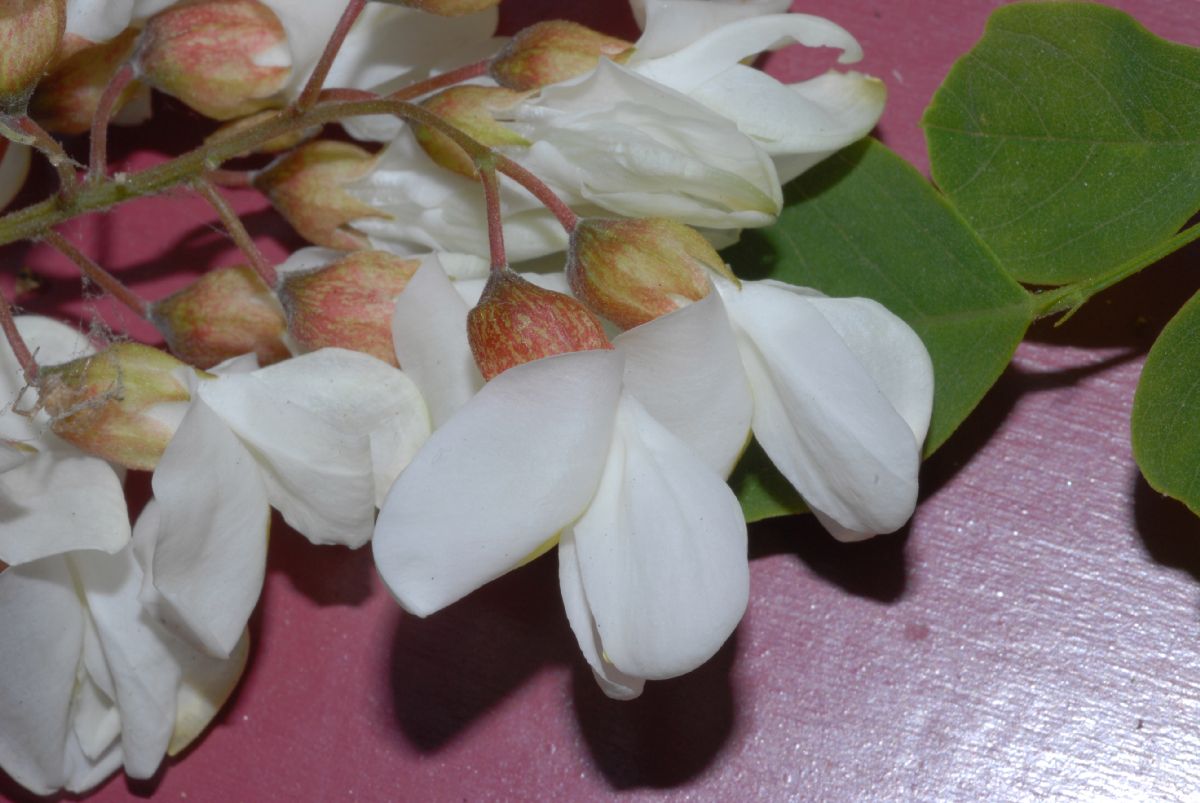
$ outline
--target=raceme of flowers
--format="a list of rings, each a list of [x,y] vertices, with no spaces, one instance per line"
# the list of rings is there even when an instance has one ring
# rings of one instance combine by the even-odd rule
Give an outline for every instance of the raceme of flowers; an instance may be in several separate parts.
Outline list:
[[[404,610],[428,617],[502,574],[553,551],[567,619],[602,690],[618,700],[639,696],[646,682],[683,675],[711,658],[737,626],[750,600],[746,521],[726,480],[753,437],[834,538],[853,541],[902,527],[916,506],[916,477],[933,399],[932,364],[918,336],[882,305],[771,281],[741,281],[713,249],[780,213],[783,183],[872,129],[885,103],[880,81],[838,69],[790,86],[746,65],[748,57],[787,44],[836,48],[845,64],[862,57],[853,36],[827,20],[786,11],[781,1],[649,0],[633,5],[643,36],[630,43],[563,22],[535,26],[506,41],[493,35],[498,13],[490,0],[368,3],[346,35],[323,83],[364,99],[408,90],[444,124],[373,115],[344,121],[363,146],[295,130],[247,177],[313,245],[264,270],[254,263],[217,270],[142,309],[174,354],[132,342],[94,343],[74,326],[35,315],[17,316],[0,350],[0,642],[22,648],[0,651],[0,768],[33,792],[88,791],[118,768],[143,779],[202,734],[236,684],[248,659],[246,625],[262,590],[271,508],[312,543],[371,548],[381,577]],[[148,87],[168,93],[226,125],[213,141],[246,129],[301,101],[344,6],[295,0],[47,0],[24,24],[54,44],[38,67],[5,67],[3,128],[15,137],[0,154],[0,202],[10,203],[23,183],[33,147],[24,109],[51,134],[87,131],[105,88],[128,64],[133,82],[112,98],[116,123],[144,122]],[[152,498],[131,525],[122,484],[128,471],[151,471]],[[485,193],[497,165],[515,179]]]

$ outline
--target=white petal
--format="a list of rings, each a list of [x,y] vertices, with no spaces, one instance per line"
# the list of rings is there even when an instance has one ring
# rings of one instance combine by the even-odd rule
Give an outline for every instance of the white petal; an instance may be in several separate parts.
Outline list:
[[[13,443],[0,440],[0,475],[24,463],[38,453],[31,447],[19,447]]]
[[[637,398],[656,419],[697,453],[717,473],[726,477],[737,462],[749,438],[753,401],[741,362],[735,338],[718,293],[711,291],[706,298],[619,335],[613,343],[626,357],[624,382],[627,391]]]
[[[326,348],[260,369],[251,379],[262,393],[304,409],[335,429],[351,437],[366,435],[369,439],[374,498],[379,504],[401,470],[406,466],[430,432],[429,414],[416,384],[400,370],[367,354],[336,348]]]
[[[6,338],[0,338],[0,438],[19,441],[35,441],[49,425],[49,418],[40,413],[33,419],[16,411],[30,411],[36,408],[37,394],[33,388],[28,388]],[[72,327],[42,316],[21,316],[16,318],[17,328],[39,365],[57,365],[94,352],[88,340]]]
[[[325,379],[314,372],[298,383],[291,381],[297,371],[304,373],[307,366],[321,363],[304,354],[250,374],[232,375],[201,383],[197,393],[249,449],[260,466],[270,502],[293,528],[317,544],[339,543],[357,547],[369,540],[374,517],[375,483],[369,431],[355,432],[339,428],[356,422],[339,419],[344,410],[321,403]],[[277,387],[295,388],[295,394],[287,397]]]
[[[822,312],[832,300],[813,299],[765,283],[745,282],[740,293],[723,287],[727,308],[739,333],[744,363],[755,398],[754,433],[767,454],[811,506],[846,529],[861,533],[891,532],[908,520],[916,503],[919,446],[913,432],[855,352],[875,349],[882,352],[875,361],[894,360],[896,376],[910,375],[917,396],[928,392],[928,357],[921,358],[905,348],[892,352],[890,340],[875,339],[895,332],[891,325],[871,329],[876,308],[860,305],[845,307],[844,328],[857,313],[867,341],[852,349]]]
[[[103,691],[89,672],[81,670],[77,675],[76,692],[72,705],[71,722],[73,739],[85,758],[80,764],[93,764],[110,751],[117,742],[121,731],[120,715],[111,697]],[[103,654],[96,640],[95,628],[89,625],[86,629],[103,663]]]
[[[468,308],[433,257],[420,267],[397,299],[392,321],[393,340],[398,362],[415,383],[428,406],[433,428],[439,428],[484,385],[469,346],[466,323]]]
[[[139,553],[147,558],[146,580],[168,605],[163,616],[182,627],[178,635],[191,637],[202,647],[217,656],[228,656],[237,643],[261,591],[265,569],[269,507],[261,473],[250,453],[206,404],[197,399],[162,456],[151,481],[158,504],[146,509],[137,529],[147,531],[148,544],[139,544]],[[152,588],[143,588],[143,600],[154,601]]]
[[[38,794],[49,794],[65,784],[64,753],[70,727],[69,714],[82,648],[84,617],[65,559],[55,557],[5,570],[0,575],[0,653],[0,766],[20,784]]]
[[[636,20],[644,30],[636,45],[633,61],[663,56],[681,49],[709,33],[733,22],[747,17],[787,12],[792,0],[743,0],[732,2],[710,0],[631,0]]]
[[[610,698],[622,700],[634,699],[642,693],[644,686],[644,679],[625,674],[604,658],[602,645],[588,606],[579,568],[574,536],[571,528],[563,531],[558,547],[560,589],[569,624],[576,637],[582,652],[602,690]]]
[[[28,146],[3,140],[0,144],[0,209],[6,207],[18,193],[24,184],[30,166],[30,151]]]
[[[494,378],[452,418],[436,430],[393,487],[380,512],[373,545],[376,564],[385,582],[405,609],[424,617],[508,571],[579,516],[594,492],[609,445],[622,368],[622,356],[613,351],[590,351],[560,355],[517,366]]]
[[[171,646],[182,672],[182,681],[177,695],[175,727],[168,746],[168,754],[174,756],[183,750],[202,733],[228,698],[243,673],[249,654],[249,633],[244,631],[228,659],[214,658],[191,649],[181,642],[174,642]]]
[[[684,93],[688,94],[741,60],[789,41],[794,41],[808,47],[832,47],[842,50],[839,63],[851,63],[862,59],[861,47],[849,32],[827,19],[805,14],[777,14],[741,19],[711,32],[679,51],[636,66],[637,71],[646,77]]]
[[[746,527],[739,504],[726,483],[629,395],[622,395],[610,456],[594,500],[573,528],[585,595],[607,658],[625,674],[651,679],[674,677],[700,666],[721,647],[743,615],[748,599],[749,578]]]
[[[130,529],[124,494],[118,475],[107,462],[84,453],[48,433],[41,441],[39,452],[20,465],[0,475],[0,561],[14,565],[78,549],[95,549],[114,553],[129,541]]]
[[[162,761],[175,720],[175,700],[181,672],[158,625],[152,620],[138,599],[143,573],[133,558],[131,547],[115,555],[77,553],[70,558],[84,589],[93,624],[114,684],[121,725],[121,742],[126,770],[131,777],[147,778],[153,775]]]

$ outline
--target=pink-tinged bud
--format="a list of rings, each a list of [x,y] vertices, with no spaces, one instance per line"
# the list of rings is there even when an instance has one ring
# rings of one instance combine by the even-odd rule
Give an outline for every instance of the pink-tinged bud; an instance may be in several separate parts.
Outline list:
[[[625,63],[634,53],[634,45],[628,41],[605,35],[577,23],[561,20],[553,20],[532,25],[515,35],[491,62],[490,74],[500,85],[516,90],[533,90],[581,75],[595,68],[601,58],[606,57],[618,63]]]
[[[249,266],[240,265],[212,270],[187,287],[151,305],[150,319],[163,335],[171,351],[180,359],[204,370],[241,354],[254,353],[260,365],[266,365],[286,359],[290,354],[283,340],[286,324],[282,309],[268,287]]]
[[[399,5],[441,16],[460,16],[477,12],[492,8],[500,4],[500,0],[383,0],[394,5]]]
[[[490,147],[507,146],[528,147],[529,141],[497,121],[494,114],[517,104],[524,98],[525,94],[502,88],[467,85],[447,89],[423,101],[422,106],[447,121],[477,141]],[[413,124],[413,132],[422,149],[439,165],[469,178],[476,178],[477,172],[472,158],[447,135],[426,126]]]
[[[275,161],[255,178],[254,185],[268,197],[274,206],[303,237],[314,244],[345,251],[365,249],[370,247],[367,237],[349,225],[351,221],[364,218],[391,219],[389,215],[350,196],[340,187],[367,174],[375,165],[377,158],[361,148],[348,143],[326,140],[319,140],[307,144]]]
[[[135,62],[142,81],[177,98],[204,115],[219,120],[227,120],[256,112],[279,103],[276,94],[286,85],[291,69],[285,30],[274,12],[257,0],[194,0],[169,7],[150,19],[143,31]]]
[[[183,379],[192,369],[164,352],[141,344],[129,342],[114,345],[99,353],[56,366],[41,367],[38,379],[40,405],[52,418],[52,430],[59,436],[88,452],[131,469],[152,470],[173,434],[175,425],[191,395]]]
[[[31,94],[57,52],[65,31],[66,15],[66,0],[0,0],[0,114],[16,116],[24,114]]]
[[[711,290],[710,271],[734,282],[738,281],[707,240],[692,228],[669,219],[643,218],[639,219],[585,219],[580,221],[570,240],[566,272],[573,293],[591,308],[623,329],[631,328],[705,297]]]
[[[277,293],[286,313],[288,332],[295,344],[307,352],[326,347],[339,347],[366,353],[393,365],[397,365],[391,330],[391,322],[396,300],[420,265],[418,260],[406,260],[381,251],[357,251],[331,264],[313,270],[291,272],[283,275]]]
[[[64,134],[77,134],[89,131],[96,107],[111,78],[133,52],[139,32],[131,28],[107,42],[96,44],[80,37],[69,34],[65,37],[50,71],[37,87],[29,106],[29,114],[49,131]],[[113,111],[119,110],[138,91],[138,83],[130,82],[118,97]]]
[[[238,155],[247,156],[253,154],[265,154],[276,155],[289,151],[316,136],[320,131],[320,125],[287,132],[258,145],[255,149]],[[228,139],[256,126],[278,115],[280,111],[268,109],[245,117],[227,122],[205,139],[205,145],[212,145]]]
[[[487,381],[511,367],[542,358],[570,352],[613,348],[599,320],[582,304],[569,296],[538,287],[508,269],[491,273],[478,304],[468,314],[468,338],[476,363]]]

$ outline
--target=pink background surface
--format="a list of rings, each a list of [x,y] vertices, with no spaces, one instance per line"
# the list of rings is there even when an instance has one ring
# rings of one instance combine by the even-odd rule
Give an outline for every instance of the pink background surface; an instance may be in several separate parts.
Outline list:
[[[367,552],[313,547],[280,525],[273,532],[267,588],[251,624],[254,650],[245,680],[205,738],[147,783],[113,777],[94,797],[105,802],[143,797],[200,801],[577,799],[629,792],[633,797],[692,799],[1177,799],[1200,791],[1200,524],[1182,506],[1158,496],[1140,479],[1130,454],[1128,416],[1144,353],[1175,308],[1200,286],[1195,246],[1094,302],[1064,327],[1037,326],[984,404],[923,470],[923,501],[908,529],[861,545],[836,545],[807,516],[752,526],[752,598],[749,613],[729,644],[707,665],[685,678],[650,684],[641,700],[621,704],[602,697],[580,657],[562,614],[552,559],[539,560],[426,621],[403,616],[380,585]],[[803,6],[851,29],[868,53],[860,68],[886,80],[891,98],[878,134],[923,170],[927,163],[917,118],[954,60],[975,42],[994,3],[981,0],[825,1]],[[202,201],[183,198],[138,203],[63,227],[64,231],[150,298],[161,297],[178,277],[239,260]],[[75,313],[98,307],[114,326],[147,338],[153,333],[103,301],[78,302],[78,282],[56,256],[40,248],[5,250],[5,274],[24,264],[53,278],[24,302],[30,309]],[[171,103],[158,104],[167,133],[123,133],[113,151],[116,166],[134,170],[196,142],[206,127]],[[628,35],[631,23],[623,4],[505,0],[507,26],[558,14]],[[1193,0],[1131,0],[1117,3],[1161,36],[1200,46],[1200,4]],[[252,192],[230,193],[263,247],[276,258],[299,243]],[[768,59],[770,71],[795,80],[812,61],[786,51]],[[0,775],[0,795],[25,796]]]

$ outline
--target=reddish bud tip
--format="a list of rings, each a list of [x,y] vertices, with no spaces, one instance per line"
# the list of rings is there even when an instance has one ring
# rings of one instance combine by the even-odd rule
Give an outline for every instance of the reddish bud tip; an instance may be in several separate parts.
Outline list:
[[[367,174],[374,166],[377,158],[356,145],[337,141],[319,140],[307,144],[278,159],[255,178],[254,185],[267,196],[275,207],[304,238],[315,244],[344,251],[364,249],[370,246],[367,237],[349,225],[351,221],[368,217],[390,219],[388,215],[350,196],[341,187]]]
[[[514,106],[524,98],[524,94],[502,88],[468,85],[450,88],[428,98],[420,104],[477,141],[490,147],[507,146],[527,147],[530,142],[495,119],[495,113]],[[439,165],[470,178],[476,177],[477,172],[472,158],[448,136],[427,126],[413,124],[413,132],[422,149]]]
[[[64,33],[66,20],[66,0],[4,0],[0,5],[0,114],[19,116],[25,113],[31,94],[57,52]]]
[[[511,367],[542,358],[570,352],[612,348],[600,322],[585,306],[569,296],[538,287],[507,268],[491,274],[478,304],[468,315],[468,339],[477,364],[486,381]]]
[[[190,368],[162,351],[138,343],[120,343],[96,354],[56,366],[41,366],[37,382],[41,407],[51,416],[54,433],[90,453],[131,469],[152,470],[172,436],[182,405],[190,400],[190,393],[182,377]]]
[[[519,91],[534,90],[550,84],[564,81],[594,69],[602,56],[622,64],[633,54],[634,44],[621,39],[605,35],[577,23],[560,20],[553,20],[532,25],[514,36],[493,60],[490,69],[491,77],[503,86]]]
[[[267,6],[256,0],[193,0],[171,6],[150,19],[143,31],[135,62],[141,78],[150,85],[181,100],[204,115],[220,120],[244,116],[277,104],[276,94],[285,86],[291,70],[286,33],[279,19]]]
[[[397,365],[391,330],[391,320],[396,300],[420,265],[418,260],[406,260],[381,251],[358,251],[319,269],[284,273],[278,290],[279,298],[286,312],[288,332],[294,343],[305,352],[327,347],[339,347],[366,353],[393,365]]]
[[[212,270],[186,288],[151,305],[150,318],[165,338],[171,351],[182,360],[198,368],[207,369],[230,358],[253,352],[262,366],[286,359],[290,354],[282,339],[286,325],[282,309],[268,287],[250,267],[243,265]]]
[[[709,273],[714,272],[732,281],[737,281],[708,241],[692,228],[668,219],[647,218],[643,219],[582,219],[571,236],[566,270],[572,292],[591,308],[623,329],[639,325],[706,296],[711,288]]]

